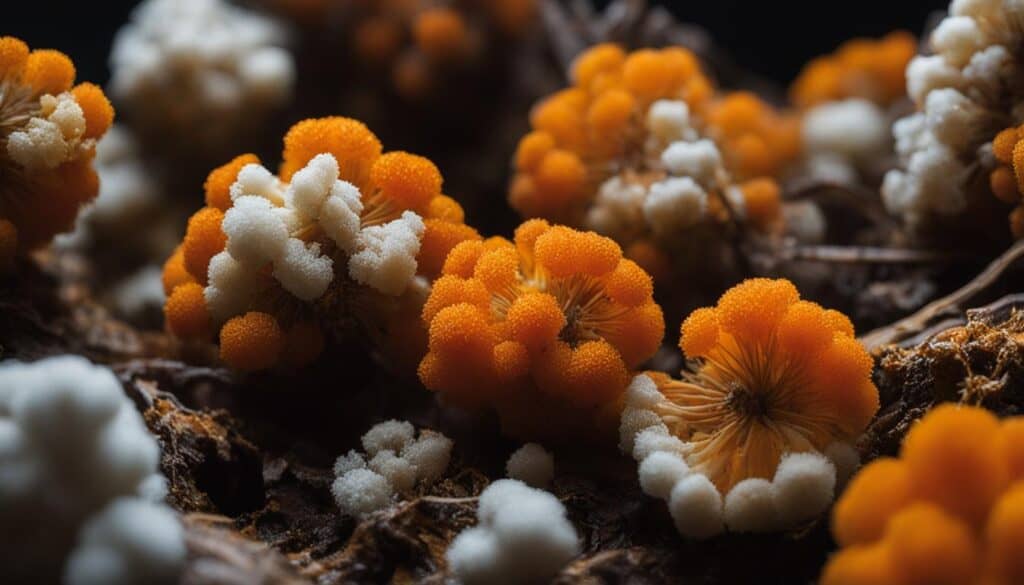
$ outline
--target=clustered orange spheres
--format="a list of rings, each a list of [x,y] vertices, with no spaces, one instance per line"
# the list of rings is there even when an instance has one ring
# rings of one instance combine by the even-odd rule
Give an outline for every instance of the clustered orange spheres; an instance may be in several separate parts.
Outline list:
[[[80,207],[98,195],[99,180],[92,166],[95,141],[102,137],[113,122],[114,111],[101,89],[92,83],[74,84],[76,73],[74,65],[66,55],[57,51],[41,49],[32,50],[21,40],[11,37],[0,37],[0,142],[3,146],[0,158],[4,184],[0,190],[0,268],[9,267],[16,256],[45,245],[57,234],[72,229]],[[86,125],[80,137],[81,147],[69,158],[54,168],[28,169],[9,157],[7,150],[8,139],[13,132],[23,130],[30,120],[41,113],[40,98],[46,95],[56,96],[68,91],[82,112]]]
[[[996,167],[990,172],[989,179],[991,190],[999,200],[1015,206],[1009,216],[1009,225],[1014,238],[1019,239],[1024,237],[1024,208],[1021,195],[1024,190],[1024,135],[1020,126],[1007,128],[996,135],[992,143],[993,154],[997,162]]]
[[[535,0],[489,0],[485,2],[446,1],[430,2],[415,0],[387,0],[376,2],[351,2],[345,13],[352,24],[352,36],[355,53],[363,62],[389,69],[394,85],[401,94],[409,98],[421,97],[437,84],[437,78],[447,71],[467,64],[479,56],[484,45],[521,35],[535,19],[537,8]],[[321,7],[327,9],[331,4],[325,1]]]
[[[420,364],[419,375],[425,386],[440,393],[445,400],[469,408],[495,408],[507,433],[524,439],[578,434],[598,438],[614,429],[631,370],[650,357],[661,343],[664,327],[661,309],[652,299],[653,287],[650,277],[632,261],[623,258],[621,249],[610,238],[530,219],[516,230],[514,243],[501,238],[460,243],[451,251],[424,307],[422,317],[429,330],[429,352]]]
[[[790,99],[797,107],[808,108],[822,103],[856,97],[866,99],[883,106],[888,105],[906,95],[905,71],[909,61],[917,54],[917,42],[913,35],[904,31],[895,31],[880,39],[859,38],[844,42],[834,53],[813,60],[805,66],[790,88]]]
[[[663,374],[651,374],[665,399],[654,409],[673,433],[694,446],[686,458],[691,468],[706,474],[724,494],[738,482],[751,477],[771,479],[784,453],[814,450],[822,453],[833,442],[850,442],[860,435],[879,407],[878,392],[870,377],[874,361],[854,337],[853,325],[845,315],[802,299],[790,281],[757,278],[745,281],[724,293],[715,307],[697,309],[682,323],[680,346],[687,358],[696,361],[696,371],[679,382]]]
[[[842,549],[830,559],[820,582],[824,585],[1007,585],[1024,582],[1024,481],[1024,416],[1000,420],[985,409],[947,404],[934,408],[912,427],[903,444],[898,458],[881,458],[866,466],[855,476],[834,509],[832,530]]]
[[[341,318],[338,298],[360,288],[350,280],[340,289],[331,288],[314,302],[303,302],[287,293],[271,276],[271,265],[257,269],[260,293],[255,296],[249,311],[232,317],[222,324],[213,322],[204,295],[211,259],[226,248],[227,238],[221,226],[227,210],[233,205],[229,190],[244,166],[260,162],[254,154],[244,154],[211,172],[205,184],[206,206],[190,217],[184,240],[164,265],[163,282],[168,298],[165,306],[166,326],[176,336],[188,339],[208,339],[217,333],[222,358],[229,366],[241,370],[267,369],[280,363],[294,367],[309,363],[323,351],[325,334],[333,329],[332,319]],[[325,153],[332,155],[338,163],[340,178],[361,190],[363,207],[360,220],[362,226],[382,225],[399,217],[405,211],[414,211],[422,217],[425,227],[417,260],[417,271],[428,279],[437,276],[450,249],[463,240],[480,238],[474,229],[464,224],[462,209],[453,199],[441,193],[442,178],[437,168],[425,158],[403,152],[382,153],[381,142],[363,123],[342,116],[300,121],[285,135],[283,159],[277,178],[286,183],[315,156]],[[335,259],[334,284],[344,279],[345,256],[319,229],[291,235],[320,245],[321,251]]]

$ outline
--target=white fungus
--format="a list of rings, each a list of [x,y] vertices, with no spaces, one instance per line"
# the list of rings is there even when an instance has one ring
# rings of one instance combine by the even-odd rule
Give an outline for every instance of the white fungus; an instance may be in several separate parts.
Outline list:
[[[393,296],[399,295],[408,287],[416,272],[417,267],[416,258],[420,249],[420,243],[426,227],[418,214],[406,210],[401,217],[386,224],[366,227],[360,233],[357,242],[357,252],[349,259],[349,274],[356,281],[370,286],[385,294]]]
[[[23,129],[12,132],[7,137],[7,151],[12,160],[30,172],[54,169],[64,163],[75,159],[96,141],[82,139],[86,126],[84,114],[81,108],[70,93],[66,92],[56,96],[45,94],[39,98],[40,112],[28,120]]]
[[[492,483],[480,496],[478,507],[478,525],[462,532],[454,539],[446,553],[447,564],[456,580],[465,585],[489,584],[500,585],[530,584],[547,582],[580,551],[577,533],[567,518],[564,506],[552,494],[532,488],[516,480],[499,480]]]
[[[158,472],[159,448],[132,402],[124,394],[121,384],[108,369],[94,365],[79,356],[61,356],[30,363],[7,362],[0,367],[0,503],[0,547],[19,562],[6,567],[12,580],[56,581],[67,558],[66,581],[74,583],[173,583],[184,561],[183,529],[174,514],[162,504],[140,499],[144,496],[163,496]],[[140,512],[124,513],[126,507]]]
[[[653,409],[662,400],[656,386],[648,376],[641,374],[635,377],[626,393],[626,403],[621,417],[620,448],[638,461],[638,478],[641,489],[645,494],[665,501],[677,528],[682,535],[697,539],[709,538],[727,530],[738,532],[760,532],[793,529],[822,514],[833,501],[837,481],[844,482],[857,464],[857,452],[848,444],[834,443],[822,454],[816,452],[784,453],[772,479],[752,477],[738,481],[727,493],[720,492],[707,476],[687,463],[690,446],[670,431]]]
[[[655,234],[661,236],[670,235],[698,223],[704,216],[707,205],[707,194],[691,177],[671,177],[651,185],[643,207],[644,215]]]
[[[554,460],[551,454],[540,445],[536,443],[527,443],[515,451],[509,458],[506,465],[506,471],[509,478],[519,480],[534,488],[543,488],[548,486],[554,477]]]
[[[371,427],[360,439],[366,455],[353,450],[337,458],[333,468],[336,478],[332,485],[332,494],[342,513],[362,517],[385,508],[398,496],[409,494],[417,485],[426,486],[437,480],[448,466],[452,445],[451,440],[436,432],[424,429],[417,438],[413,424],[405,421],[389,420]]]
[[[836,102],[827,102],[812,109],[804,115],[802,129],[805,150],[819,154],[823,152],[833,153],[857,162],[889,150],[892,138],[884,112],[872,102],[862,99],[850,99]]]
[[[160,139],[192,151],[198,148],[225,148],[233,145],[242,136],[261,126],[260,122],[290,98],[295,76],[293,60],[284,48],[285,34],[282,28],[270,19],[222,0],[146,0],[134,11],[130,21],[116,35],[110,57],[112,98],[147,135],[159,135]]]

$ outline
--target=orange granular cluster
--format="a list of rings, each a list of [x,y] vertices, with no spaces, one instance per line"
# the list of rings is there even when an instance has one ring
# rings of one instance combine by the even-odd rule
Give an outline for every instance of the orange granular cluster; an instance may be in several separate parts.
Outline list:
[[[1024,582],[1024,462],[1024,417],[1001,420],[981,408],[942,405],[927,414],[909,431],[898,458],[881,458],[860,470],[834,508],[833,531],[842,549],[828,562],[821,581],[822,585],[916,584],[1005,585]]]
[[[422,97],[437,85],[437,80],[447,72],[472,62],[491,44],[501,42],[504,38],[520,36],[531,24],[537,15],[537,0],[491,0],[487,2],[471,3],[448,1],[401,0],[397,1],[351,3],[346,14],[353,27],[351,35],[356,56],[362,61],[390,72],[395,88],[408,99]]]
[[[582,232],[532,219],[517,228],[514,243],[501,238],[463,242],[451,250],[422,312],[423,320],[429,330],[429,352],[419,365],[420,378],[427,387],[440,393],[446,401],[473,408],[488,407],[496,409],[508,434],[532,438],[581,434],[594,437],[615,428],[621,396],[630,378],[630,372],[654,353],[663,337],[663,313],[653,299],[651,278],[633,262],[624,258],[617,243],[591,232]],[[550,424],[550,416],[558,416],[558,425]],[[540,421],[537,412],[547,413]]]
[[[780,113],[752,93],[741,91],[731,93],[716,101],[710,106],[706,115],[710,128],[709,132],[720,145],[727,167],[740,179],[777,175],[783,167],[798,156],[801,148],[799,119],[793,115]]]
[[[833,442],[850,442],[862,432],[879,407],[878,391],[870,379],[873,360],[853,336],[851,321],[840,313],[800,299],[797,289],[787,280],[750,279],[724,293],[715,307],[695,310],[682,324],[680,346],[687,358],[695,360],[697,369],[679,382],[664,375],[653,375],[665,399],[656,409],[670,430],[694,446],[687,460],[691,467],[707,475],[724,494],[740,480],[754,477],[771,479],[783,453],[825,449]]]
[[[219,332],[221,357],[229,366],[241,370],[267,369],[277,365],[300,366],[314,360],[324,348],[324,331],[331,329],[331,303],[337,302],[331,288],[322,299],[307,304],[285,292],[271,276],[272,266],[260,267],[256,274],[262,294],[256,294],[249,312],[222,323],[213,323],[203,294],[211,259],[225,249],[227,239],[221,227],[226,212],[232,205],[230,189],[243,166],[260,162],[256,155],[244,154],[212,171],[205,182],[205,206],[190,218],[183,241],[163,267],[163,285],[168,298],[165,308],[167,328],[181,338],[205,339]],[[301,121],[290,129],[284,139],[283,160],[278,175],[286,183],[316,155],[329,152],[338,162],[340,179],[354,184],[361,192],[364,209],[360,218],[362,226],[380,225],[398,218],[405,211],[414,211],[422,216],[426,228],[417,260],[419,274],[431,279],[437,276],[449,251],[462,241],[481,239],[474,229],[463,223],[463,211],[456,201],[441,193],[442,175],[428,159],[403,152],[382,153],[381,142],[364,124],[341,116]],[[336,245],[317,229],[291,236],[319,244],[323,253],[331,254]],[[344,262],[335,263],[335,271],[346,269]]]
[[[912,34],[902,31],[895,31],[880,39],[853,39],[840,46],[833,54],[820,57],[807,64],[790,88],[790,99],[799,108],[808,108],[826,102],[856,97],[867,99],[883,106],[889,104],[905,95],[905,71],[909,62],[917,52],[917,42]]]
[[[999,163],[991,172],[989,176],[990,187],[994,195],[1003,202],[1016,206],[1009,216],[1009,223],[1013,236],[1017,239],[1024,238],[1024,208],[1021,195],[1024,189],[1024,126],[1007,128],[996,135],[992,142],[992,148],[995,159]]]
[[[103,135],[113,122],[114,110],[99,87],[89,83],[74,84],[75,68],[71,60],[62,53],[52,50],[32,50],[21,40],[11,37],[0,37],[0,164],[3,168],[3,186],[0,190],[0,265],[9,267],[16,256],[45,245],[57,234],[69,230],[73,227],[79,208],[97,196],[99,185],[92,163],[94,155],[93,143]],[[23,130],[31,118],[41,114],[40,98],[47,94],[56,96],[68,92],[81,109],[85,120],[85,130],[81,137],[81,146],[72,157],[55,168],[27,169],[8,156],[7,141],[12,133]]]

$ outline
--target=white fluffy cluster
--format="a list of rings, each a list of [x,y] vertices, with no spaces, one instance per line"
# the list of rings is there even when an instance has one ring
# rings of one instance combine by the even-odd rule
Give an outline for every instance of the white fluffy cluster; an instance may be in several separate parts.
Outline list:
[[[287,102],[293,90],[295,69],[292,57],[282,46],[285,41],[284,31],[277,23],[256,13],[234,6],[223,0],[147,0],[136,9],[131,20],[116,34],[110,58],[112,97],[141,118],[142,122],[159,128],[183,141],[229,141],[238,133],[259,125],[259,118],[266,112]]]
[[[343,513],[361,517],[385,508],[391,503],[395,496],[411,492],[416,485],[429,485],[442,476],[450,460],[452,441],[440,433],[428,430],[421,430],[418,437],[412,424],[405,421],[391,420],[374,425],[362,438],[363,453],[352,450],[337,459],[334,466],[335,479],[331,489],[336,502]]]
[[[39,100],[40,110],[38,114],[30,118],[23,128],[10,133],[7,142],[7,151],[12,160],[30,172],[50,170],[76,158],[93,144],[94,140],[81,140],[87,127],[83,111],[70,92],[66,92],[55,96],[48,94],[41,96]]]
[[[802,129],[804,147],[809,157],[808,166],[813,176],[841,183],[856,183],[858,167],[875,157],[882,156],[891,151],[892,138],[885,113],[879,106],[868,100],[856,98],[824,103],[813,108],[804,115]]]
[[[739,532],[762,532],[791,529],[820,515],[833,501],[837,480],[845,481],[859,462],[856,452],[848,445],[835,443],[823,454],[815,452],[791,453],[783,456],[772,479],[752,478],[740,481],[726,494],[722,494],[707,476],[691,469],[686,459],[691,447],[671,433],[652,408],[664,399],[649,376],[641,374],[635,377],[627,391],[627,400],[620,429],[620,448],[639,462],[638,476],[641,488],[646,494],[666,501],[677,530],[684,536],[699,539],[709,538],[728,530]]]
[[[506,466],[506,471],[509,478],[519,480],[534,488],[543,488],[548,486],[554,477],[554,460],[552,455],[539,444],[535,443],[527,443],[513,453],[508,460]]]
[[[930,40],[934,55],[914,57],[906,71],[908,92],[918,106],[917,112],[897,122],[892,129],[903,168],[888,172],[881,190],[885,203],[892,213],[901,214],[912,226],[927,221],[928,215],[949,216],[962,212],[968,201],[964,184],[970,163],[978,159],[978,149],[991,140],[996,132],[1007,126],[1007,117],[1017,124],[1024,118],[1024,89],[1019,82],[1021,66],[1016,56],[1022,41],[1020,22],[1024,22],[1024,3],[1020,0],[953,0],[949,14],[934,30]]]
[[[214,256],[210,262],[205,296],[209,309],[216,320],[222,321],[245,311],[256,289],[254,282],[263,266],[272,264],[274,278],[290,293],[301,300],[312,301],[323,295],[334,278],[334,262],[316,242],[308,243],[299,237],[304,232],[320,230],[349,257],[348,270],[352,279],[392,296],[400,295],[415,277],[416,260],[425,226],[420,216],[407,210],[400,218],[383,225],[361,227],[360,216],[363,210],[362,195],[357,187],[340,179],[338,163],[331,154],[319,154],[295,174],[287,186],[262,165],[250,164],[242,168],[229,191],[234,205],[226,212],[222,225],[228,241],[225,250]]]
[[[44,575],[58,571],[68,557],[64,572],[65,581],[72,584],[173,583],[185,559],[183,529],[171,509],[154,501],[163,496],[163,478],[158,475],[159,447],[113,373],[78,356],[62,356],[27,364],[13,362],[0,366],[0,503],[0,544],[8,557],[18,561],[4,569],[31,577],[46,582]]]
[[[567,518],[565,508],[557,498],[548,492],[531,488],[519,481],[507,479],[493,482],[480,495],[477,514],[479,524],[462,532],[454,539],[446,553],[447,562],[454,577],[464,585],[508,585],[546,583],[580,552],[577,533]]]
[[[661,238],[672,237],[700,222],[706,214],[708,193],[712,191],[727,191],[732,182],[723,165],[721,153],[713,141],[701,136],[693,125],[687,103],[677,100],[658,100],[648,108],[645,122],[650,136],[645,148],[650,157],[657,160],[658,170],[666,172],[666,177],[647,186],[633,180],[624,180],[619,174],[602,183],[586,218],[587,227],[622,241],[636,235],[651,232]]]

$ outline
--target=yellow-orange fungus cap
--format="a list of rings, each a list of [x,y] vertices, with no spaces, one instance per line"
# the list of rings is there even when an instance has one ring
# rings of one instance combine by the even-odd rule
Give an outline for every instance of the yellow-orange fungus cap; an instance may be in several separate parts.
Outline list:
[[[325,343],[324,336],[319,326],[314,322],[305,321],[295,324],[285,333],[281,358],[283,363],[294,368],[302,367],[311,363],[322,353]]]
[[[895,31],[880,39],[853,39],[840,46],[833,54],[812,60],[802,71],[790,89],[790,98],[799,108],[808,108],[823,102],[840,100],[853,97],[868,99],[884,106],[905,95],[905,70],[910,60],[917,52],[917,42],[914,36],[904,31]]]
[[[626,55],[622,48],[613,44],[601,44],[593,47],[579,55],[573,63],[571,69],[571,76],[575,84],[580,87],[587,87],[600,74],[620,68],[626,60]]]
[[[632,95],[623,90],[611,90],[605,92],[592,103],[587,113],[587,121],[593,131],[600,137],[607,138],[621,133],[628,123],[633,115],[636,102]]]
[[[184,255],[182,247],[179,245],[165,263],[163,267],[162,278],[163,287],[165,294],[169,296],[174,289],[180,285],[187,283],[196,282],[195,278],[189,273],[184,264]]]
[[[518,145],[515,157],[517,169],[522,170],[531,171],[536,169],[547,153],[551,151],[555,146],[554,138],[548,133],[543,131],[533,131],[524,136],[520,141]]]
[[[605,279],[605,290],[609,297],[615,302],[626,306],[635,307],[651,299],[653,292],[653,282],[650,276],[634,261],[624,259],[619,262],[616,267]]]
[[[184,240],[182,245],[185,268],[200,282],[205,283],[207,276],[207,268],[212,257],[224,249],[227,239],[221,228],[224,213],[215,207],[205,207],[197,212],[189,219]]]
[[[832,330],[839,333],[852,337],[856,334],[854,328],[852,321],[847,316],[840,312],[833,309],[827,309],[825,312],[825,318]]]
[[[915,503],[895,514],[889,522],[884,538],[890,549],[890,557],[894,573],[905,583],[919,583],[941,585],[960,585],[971,582],[978,570],[979,558],[970,528],[958,519],[945,513],[940,507],[927,503]]]
[[[704,356],[719,343],[720,327],[717,312],[712,308],[701,308],[692,312],[683,323],[681,329],[680,347],[686,356],[691,359]]]
[[[992,446],[998,442],[999,424],[994,415],[982,409],[962,408],[947,404],[936,407],[909,431],[901,449],[901,455],[914,479],[914,492],[916,497],[933,502],[976,528],[982,527],[989,510],[1009,480],[1008,471],[999,451]]]
[[[768,226],[779,218],[781,214],[781,207],[780,188],[774,179],[762,178],[747,181],[740,187],[743,194],[746,217],[755,225],[761,227]]]
[[[607,341],[590,341],[577,346],[572,352],[569,367],[566,373],[568,388],[572,393],[570,400],[582,405],[591,405],[609,402],[623,392],[628,382],[628,372],[618,352]]]
[[[506,341],[494,346],[494,365],[496,373],[501,380],[509,381],[524,376],[529,372],[530,361],[527,348],[523,344],[513,341]]]
[[[7,36],[5,37],[0,37],[0,78],[4,78],[14,76],[20,76],[26,64],[29,53],[29,48],[26,43],[16,38]]]
[[[474,269],[473,277],[482,283],[489,291],[504,291],[517,283],[519,265],[516,250],[510,247],[504,247],[484,254],[480,257]]]
[[[86,128],[83,138],[98,138],[106,132],[114,121],[114,109],[100,87],[91,83],[81,83],[72,89],[72,94],[75,100],[81,108],[86,121]]]
[[[1018,483],[1004,494],[994,506],[985,529],[985,535],[988,548],[988,564],[995,575],[1005,580],[1007,584],[1024,582],[1024,545],[1024,483]]]
[[[431,321],[429,329],[430,351],[444,355],[455,356],[470,362],[485,362],[491,359],[495,340],[484,312],[478,307],[464,302],[441,309]]]
[[[560,201],[564,201],[572,199],[580,193],[586,180],[586,169],[579,157],[575,153],[564,150],[550,150],[543,158],[534,176],[534,182],[537,188],[545,194]]]
[[[659,348],[664,337],[665,325],[662,310],[656,303],[650,301],[645,304],[629,311],[620,318],[620,326],[614,331],[605,332],[605,338],[617,348],[627,366],[634,367],[651,357]]]
[[[186,338],[201,338],[210,335],[211,321],[207,310],[203,291],[203,287],[195,282],[182,284],[173,289],[166,302],[164,310],[166,323],[170,332],[179,337]]]
[[[486,249],[484,242],[477,240],[466,240],[455,245],[448,254],[444,262],[441,274],[458,276],[464,278],[471,278],[477,262]]]
[[[280,172],[280,178],[285,181],[289,181],[294,173],[304,167],[316,154],[327,153],[333,155],[339,164],[340,178],[359,187],[364,186],[369,179],[370,170],[373,164],[381,154],[382,148],[380,141],[363,123],[349,118],[337,117],[304,120],[291,127],[284,139],[283,161]]]
[[[421,211],[428,209],[431,199],[440,195],[441,191],[442,177],[440,172],[430,160],[420,156],[398,151],[386,153],[378,158],[371,168],[371,180],[384,196],[398,204],[400,208]]]
[[[490,301],[490,294],[481,282],[474,280],[466,280],[460,277],[452,275],[443,275],[434,282],[431,293],[423,307],[422,318],[425,324],[429,324],[435,317],[439,311],[446,307],[463,303],[471,304],[483,310],[489,309]]]
[[[575,274],[586,274],[592,276],[602,276],[614,270],[622,258],[621,248],[612,240],[592,232],[581,232],[562,226],[556,226],[549,229],[535,239],[534,250],[536,261],[555,277],[565,277]]]
[[[454,9],[439,7],[427,10],[421,13],[416,19],[413,26],[413,33],[416,43],[420,50],[432,59],[441,61],[457,57],[465,50],[467,41],[467,32],[465,23],[461,17]]]
[[[224,324],[220,332],[220,357],[231,368],[243,371],[253,371],[267,369],[273,367],[281,357],[285,337],[276,319],[267,313],[253,311],[231,319]]]
[[[546,221],[541,219],[532,219],[524,222],[517,227],[514,233],[514,241],[517,249],[522,257],[532,263],[534,256],[534,249],[537,239],[551,228],[550,224]]]
[[[542,293],[520,295],[507,310],[506,320],[513,338],[532,350],[541,350],[556,340],[559,333],[566,324],[566,319],[557,301],[552,295]]]
[[[830,389],[823,398],[839,412],[843,413],[845,429],[852,435],[863,429],[871,420],[879,408],[879,399],[877,389],[869,378],[873,367],[873,359],[857,340],[844,334],[835,334],[832,343],[816,354],[809,369],[811,378],[819,389]]]
[[[1013,161],[1013,153],[1016,145],[1020,137],[1019,131],[1017,127],[1012,127],[1000,131],[995,137],[992,142],[993,154],[998,161],[1005,164],[1011,164]]]
[[[799,359],[805,359],[816,354],[828,346],[832,340],[834,333],[825,315],[824,309],[815,303],[807,301],[799,301],[790,307],[779,323],[777,333],[777,337],[780,348]]]
[[[1024,417],[1015,417],[1008,419],[1004,419],[999,432],[999,448],[1008,466],[1011,481],[1017,481],[1024,480]]]
[[[1012,169],[1007,166],[1000,166],[993,169],[989,176],[989,181],[990,187],[994,195],[1005,203],[1012,204],[1017,204],[1021,201],[1021,196],[1015,175]]]
[[[55,50],[34,50],[27,56],[21,81],[35,90],[39,94],[58,94],[70,90],[75,78],[75,68],[71,60],[64,54]]]
[[[230,187],[237,179],[238,174],[243,167],[249,164],[260,164],[257,156],[253,154],[244,154],[234,158],[229,162],[211,171],[204,184],[205,198],[206,205],[225,211],[231,206]]]
[[[464,211],[460,204],[453,198],[443,194],[437,196],[430,201],[426,218],[429,219],[437,219],[455,223],[463,223],[465,216]]]
[[[869,546],[858,546],[843,550],[833,556],[826,566],[819,585],[903,585],[893,573],[889,547],[877,544]]]
[[[479,241],[480,237],[475,229],[462,223],[436,219],[425,219],[425,229],[417,258],[417,268],[419,273],[432,279],[437,277],[441,273],[452,250],[463,242]]]
[[[838,543],[842,546],[851,546],[872,543],[882,538],[889,518],[908,504],[912,497],[912,480],[907,466],[899,459],[883,458],[874,461],[863,468],[852,480],[833,509],[832,530]]]
[[[790,306],[799,299],[799,293],[793,284],[785,279],[773,280],[760,278],[746,280],[723,294],[717,305],[719,318],[723,330],[737,337],[753,342],[766,341]]]
[[[626,59],[623,65],[623,83],[630,92],[644,100],[651,101],[669,95],[672,88],[673,79],[670,65],[658,50],[642,49],[631,53]]]

